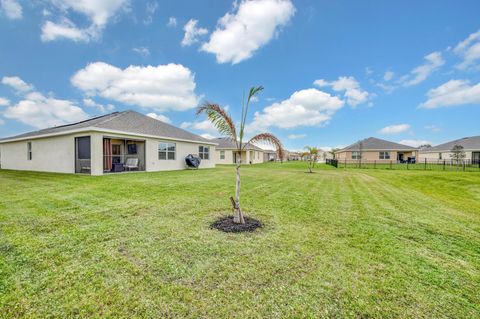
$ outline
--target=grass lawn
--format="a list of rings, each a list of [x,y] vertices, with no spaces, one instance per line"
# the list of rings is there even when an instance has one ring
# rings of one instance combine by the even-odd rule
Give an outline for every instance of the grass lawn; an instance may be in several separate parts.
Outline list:
[[[480,173],[341,169],[322,166],[313,174],[305,174],[306,167],[304,163],[261,164],[243,168],[243,208],[248,215],[261,219],[266,226],[259,231],[247,234],[226,234],[209,228],[209,224],[219,215],[230,213],[228,197],[234,193],[234,167],[227,166],[206,170],[124,174],[99,177],[6,171],[0,171],[0,318],[83,318],[87,317],[152,318],[439,318],[480,318]]]

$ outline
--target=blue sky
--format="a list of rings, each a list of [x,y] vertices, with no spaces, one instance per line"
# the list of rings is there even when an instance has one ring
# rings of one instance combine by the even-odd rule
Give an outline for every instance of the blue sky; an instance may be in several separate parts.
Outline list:
[[[265,90],[251,107],[249,134],[268,130],[279,136],[288,149],[300,149],[307,145],[322,147],[345,146],[369,135],[414,145],[426,142],[434,144],[466,136],[479,135],[480,99],[480,1],[298,1],[280,0],[224,1],[184,1],[72,0],[45,0],[36,2],[11,0],[0,0],[0,136],[4,137],[53,125],[59,125],[116,110],[134,109],[206,136],[216,135],[205,119],[195,117],[195,108],[203,99],[226,106],[233,117],[238,119],[243,91],[254,85],[263,85]]]

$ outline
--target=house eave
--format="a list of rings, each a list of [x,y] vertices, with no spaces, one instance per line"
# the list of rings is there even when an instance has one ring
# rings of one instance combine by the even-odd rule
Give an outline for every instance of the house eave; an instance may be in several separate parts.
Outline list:
[[[71,130],[54,133],[44,134],[32,136],[0,140],[0,144],[22,141],[39,139],[44,138],[60,136],[75,134],[80,133],[89,132],[108,133],[122,135],[133,136],[166,140],[185,142],[191,143],[212,145],[214,146],[218,145],[217,143],[205,141],[184,139],[162,136],[143,134],[125,131],[106,129],[95,127],[86,127],[84,128]]]

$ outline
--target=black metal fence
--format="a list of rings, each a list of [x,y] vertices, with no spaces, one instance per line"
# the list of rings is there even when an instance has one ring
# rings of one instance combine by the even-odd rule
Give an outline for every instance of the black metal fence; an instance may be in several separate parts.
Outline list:
[[[353,168],[376,169],[407,170],[426,170],[449,171],[473,171],[480,172],[480,161],[476,160],[459,160],[447,159],[443,160],[423,159],[414,163],[407,163],[409,162],[402,163],[392,160],[347,160],[327,159],[326,164],[339,168]]]

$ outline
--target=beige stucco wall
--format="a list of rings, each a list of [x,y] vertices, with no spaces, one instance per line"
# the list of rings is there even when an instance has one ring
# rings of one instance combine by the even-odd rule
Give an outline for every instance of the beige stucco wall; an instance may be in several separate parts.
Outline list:
[[[92,133],[77,134],[21,141],[0,144],[1,160],[1,166],[3,169],[22,170],[67,173],[75,173],[75,137],[87,136]],[[32,142],[32,160],[27,160],[27,143]]]
[[[189,154],[198,154],[198,146],[202,145],[210,147],[210,159],[201,161],[200,168],[211,168],[215,167],[215,146],[196,143],[164,140],[152,138],[145,138],[140,136],[115,134],[96,132],[88,132],[84,133],[53,137],[43,138],[0,144],[1,164],[2,169],[25,170],[65,173],[75,173],[75,137],[84,136],[91,136],[91,175],[103,175],[103,136],[113,138],[129,138],[141,140],[145,140],[145,161],[146,171],[156,171],[185,169],[186,167],[184,158]],[[159,160],[158,155],[158,143],[162,141],[176,143],[176,156],[175,160]],[[32,142],[32,161],[27,160],[27,142]]]
[[[250,164],[250,161],[252,162],[251,164],[256,164],[265,162],[264,161],[264,152],[260,151],[252,151],[248,150],[246,151],[242,151],[241,156],[242,164]],[[218,164],[234,164],[234,158],[233,153],[234,151],[229,149],[225,149],[221,150],[217,149],[215,152],[215,162]],[[221,159],[220,157],[221,151],[225,151],[225,159]]]
[[[423,161],[426,159],[428,160],[426,161],[443,160],[451,160],[452,158],[452,152],[424,152],[420,151],[419,154],[419,161]],[[470,160],[472,160],[472,151],[465,151],[465,159]],[[443,154],[442,155],[440,160],[440,158],[439,153]]]
[[[399,153],[404,153],[404,157],[405,161],[408,157],[416,156],[417,155],[417,151],[389,151],[390,153],[390,159],[386,160],[381,160],[379,156],[380,156],[380,151],[363,151],[362,154],[362,160],[369,161],[377,161],[381,162],[383,161],[388,162],[397,160],[397,154]],[[353,160],[352,157],[352,152],[350,151],[344,151],[342,152],[337,152],[336,155],[336,159],[341,160]]]
[[[141,136],[97,133],[94,133],[92,137],[92,175],[99,175],[103,174],[103,137],[132,138],[141,140],[145,140],[145,161],[146,171],[152,172],[153,171],[180,170],[186,168],[185,157],[189,154],[198,155],[198,146],[210,146],[210,156],[209,160],[201,160],[200,168],[215,168],[215,146],[211,145],[163,139],[149,138],[142,138]],[[158,156],[158,144],[161,142],[165,142],[176,143],[176,155],[175,160],[160,160]],[[100,158],[97,157],[100,153]]]

